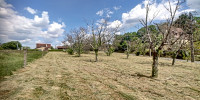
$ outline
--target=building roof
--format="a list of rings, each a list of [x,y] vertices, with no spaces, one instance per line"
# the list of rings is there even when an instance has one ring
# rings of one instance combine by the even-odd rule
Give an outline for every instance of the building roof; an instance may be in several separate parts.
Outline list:
[[[40,43],[36,43],[36,48],[47,47],[47,48],[51,48],[51,44]]]

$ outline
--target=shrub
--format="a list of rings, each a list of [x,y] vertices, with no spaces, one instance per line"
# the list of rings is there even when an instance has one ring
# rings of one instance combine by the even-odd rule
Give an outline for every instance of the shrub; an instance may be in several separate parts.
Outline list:
[[[50,49],[52,50],[47,50],[50,51],[63,51],[63,49]]]
[[[196,55],[195,58],[196,61],[200,61],[200,55]]]
[[[114,52],[114,48],[110,47],[112,48],[110,48],[104,52],[107,54],[105,55],[109,56]]]
[[[68,48],[70,49],[67,49],[68,54],[73,55],[74,54],[74,50],[72,48]]]
[[[141,53],[142,52],[136,51],[135,54],[137,56],[139,56]]]
[[[5,50],[1,47],[0,45],[0,50]]]

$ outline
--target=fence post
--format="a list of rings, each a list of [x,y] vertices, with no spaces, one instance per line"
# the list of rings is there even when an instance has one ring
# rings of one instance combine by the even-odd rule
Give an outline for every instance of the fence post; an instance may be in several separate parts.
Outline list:
[[[42,58],[44,55],[44,49],[42,52]]]
[[[26,67],[27,63],[27,49],[25,49],[24,52],[24,67]]]

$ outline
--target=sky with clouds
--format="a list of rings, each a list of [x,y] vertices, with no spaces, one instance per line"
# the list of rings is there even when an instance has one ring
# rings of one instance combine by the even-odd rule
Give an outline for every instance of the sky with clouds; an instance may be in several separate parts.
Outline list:
[[[20,41],[24,46],[28,46],[35,49],[35,43],[50,43],[54,46],[57,45],[61,45],[64,38],[65,33],[69,32],[73,28],[77,28],[81,26],[86,26],[86,20],[91,20],[101,21],[103,17],[109,17],[109,26],[113,27],[120,24],[120,27],[126,31],[136,31],[136,26],[139,25],[139,19],[145,19],[145,5],[147,2],[147,0],[0,0],[0,42],[2,43],[10,41]],[[150,15],[150,19],[156,11],[159,15],[154,19],[157,21],[163,21],[169,17],[169,13],[164,7],[163,5],[169,5],[165,0],[150,0],[151,8]],[[200,0],[186,0],[186,3],[180,7],[181,9],[177,11],[177,16],[185,12],[195,11],[200,12],[199,4],[200,6]],[[175,7],[176,0],[172,0],[172,8]]]

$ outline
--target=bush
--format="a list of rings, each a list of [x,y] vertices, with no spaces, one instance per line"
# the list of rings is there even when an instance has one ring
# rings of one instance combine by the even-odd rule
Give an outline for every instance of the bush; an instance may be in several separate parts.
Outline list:
[[[195,58],[196,61],[200,61],[200,55],[196,55]]]
[[[135,54],[137,56],[139,56],[141,53],[142,52],[136,51]]]
[[[47,50],[50,51],[63,51],[63,49],[50,49],[52,50]]]
[[[28,49],[28,51],[40,51],[37,49]]]
[[[181,50],[178,55],[177,58],[178,59],[188,59],[189,56],[190,58],[190,52],[183,50]]]
[[[107,54],[105,55],[109,56],[114,52],[114,48],[110,47],[112,48],[110,48],[104,52]]]
[[[0,45],[0,50],[5,50],[1,47]]]
[[[67,49],[68,54],[73,55],[74,54],[74,50],[72,48],[68,48],[70,49]]]

